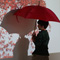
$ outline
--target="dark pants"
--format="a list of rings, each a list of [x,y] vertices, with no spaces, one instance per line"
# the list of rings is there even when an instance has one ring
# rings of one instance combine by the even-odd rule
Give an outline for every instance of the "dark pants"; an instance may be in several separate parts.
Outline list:
[[[33,55],[32,58],[32,60],[49,60],[49,56],[45,56],[37,55]]]

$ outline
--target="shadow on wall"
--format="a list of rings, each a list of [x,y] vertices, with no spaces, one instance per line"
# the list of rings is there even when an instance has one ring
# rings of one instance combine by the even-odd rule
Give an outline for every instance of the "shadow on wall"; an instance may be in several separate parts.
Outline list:
[[[9,60],[11,59],[12,60],[12,59],[17,60],[28,60],[28,58],[31,58],[27,56],[27,53],[29,44],[29,40],[23,37],[26,35],[33,30],[34,30],[35,22],[35,20],[33,19],[25,19],[21,17],[18,16],[18,18],[19,22],[18,23],[15,15],[12,15],[18,10],[13,10],[9,12],[4,16],[3,21],[1,25],[4,29],[6,29],[9,34],[13,33],[17,33],[21,36],[21,40],[19,37],[19,39],[15,46],[13,53],[14,54],[14,58],[8,58],[8,59]],[[7,60],[7,59],[2,59],[3,60]]]

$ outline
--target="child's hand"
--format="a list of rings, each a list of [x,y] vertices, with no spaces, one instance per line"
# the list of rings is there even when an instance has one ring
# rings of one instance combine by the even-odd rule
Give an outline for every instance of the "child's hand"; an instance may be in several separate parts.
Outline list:
[[[37,33],[33,32],[32,36],[36,36],[36,34]]]

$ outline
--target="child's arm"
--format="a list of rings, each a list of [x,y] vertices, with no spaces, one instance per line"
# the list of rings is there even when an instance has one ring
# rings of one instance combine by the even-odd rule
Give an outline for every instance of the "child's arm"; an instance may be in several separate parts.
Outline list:
[[[40,46],[42,43],[42,35],[40,34],[37,35],[37,37],[35,33],[33,33],[32,36],[32,40],[36,46]]]
[[[36,33],[34,32],[32,35],[32,41],[34,42],[36,37]]]

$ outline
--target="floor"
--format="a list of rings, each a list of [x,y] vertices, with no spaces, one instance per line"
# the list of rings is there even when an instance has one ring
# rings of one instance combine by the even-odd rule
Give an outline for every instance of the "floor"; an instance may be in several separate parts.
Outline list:
[[[60,60],[60,53],[51,53],[49,57],[49,60]],[[8,58],[6,59],[0,59],[1,60],[16,60],[13,58]],[[31,60],[31,56],[30,55],[28,60]]]
[[[49,60],[60,60],[60,53],[51,53],[49,57]],[[31,59],[32,58],[28,59],[31,60]]]
[[[51,53],[49,57],[49,60],[60,60],[60,53]]]

